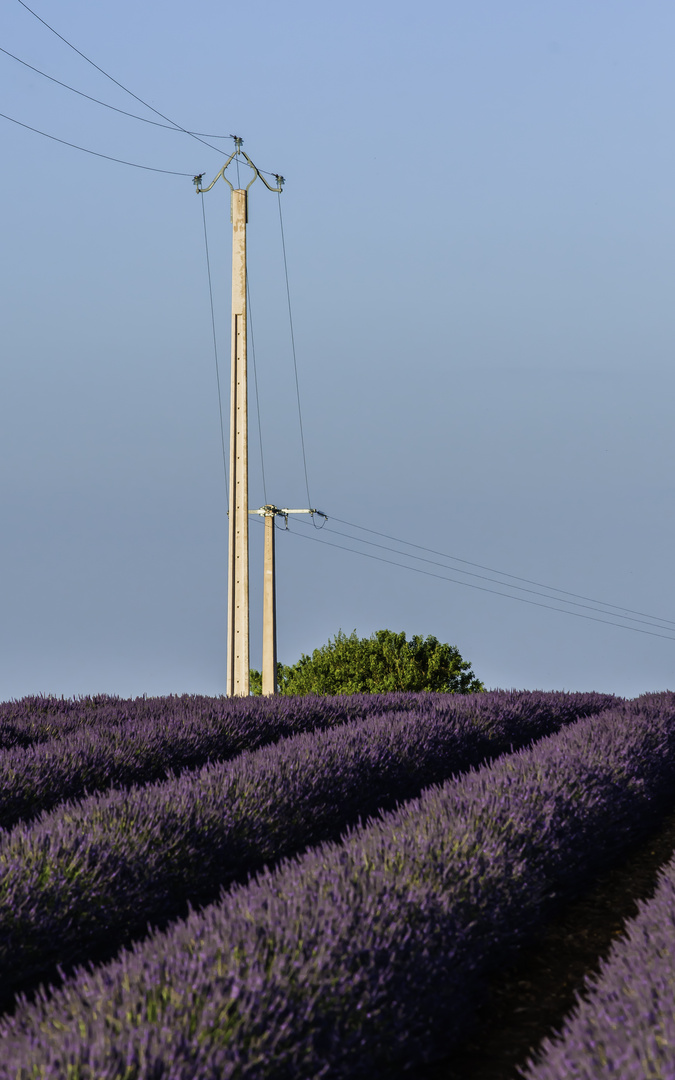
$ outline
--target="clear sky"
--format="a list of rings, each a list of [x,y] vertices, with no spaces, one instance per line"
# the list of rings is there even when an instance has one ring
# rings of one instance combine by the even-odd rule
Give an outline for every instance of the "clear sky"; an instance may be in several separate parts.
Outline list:
[[[341,630],[366,635],[382,627],[454,643],[488,687],[614,691],[629,696],[675,686],[674,488],[675,168],[673,132],[675,8],[670,0],[540,0],[271,2],[30,0],[32,10],[106,72],[180,127],[213,135],[238,134],[260,168],[284,174],[283,213],[310,501],[330,516],[323,533],[295,520],[278,538],[279,659],[290,664]],[[0,701],[28,694],[225,692],[227,517],[201,202],[190,177],[213,179],[233,147],[230,139],[199,141],[122,115],[75,94],[0,52],[1,112],[43,132],[112,157],[184,175],[134,168],[72,149],[0,117],[2,208],[0,434],[2,581],[0,593]],[[250,192],[249,273],[258,398],[251,378],[251,505],[307,506],[277,198],[257,181]],[[4,0],[2,47],[35,68],[113,106],[156,121],[160,118],[100,73],[15,0]],[[221,384],[229,390],[229,189],[220,181],[203,200],[210,249]],[[261,659],[262,528],[251,525],[251,655],[255,667]],[[404,547],[377,532],[421,546]]]

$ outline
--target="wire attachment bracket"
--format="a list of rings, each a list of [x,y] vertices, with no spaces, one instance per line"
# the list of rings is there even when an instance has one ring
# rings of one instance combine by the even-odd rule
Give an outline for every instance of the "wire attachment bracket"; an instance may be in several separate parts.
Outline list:
[[[280,508],[272,504],[267,504],[258,509],[249,511],[249,513],[267,517],[280,516],[284,517],[285,523],[285,529],[288,530],[288,516],[291,514],[310,514],[312,518],[316,515],[324,519],[324,524],[328,519],[327,515],[315,508],[303,509]]]
[[[236,190],[225,173],[230,164],[238,155],[242,156],[253,171],[253,177],[245,188],[246,193],[258,177],[270,192],[281,193],[286,178],[278,174],[274,174],[277,183],[276,187],[272,186],[242,148],[243,138],[233,135],[235,149],[225,163],[212,182],[206,187],[200,186],[204,174],[194,177],[197,194],[202,194],[211,190],[219,178],[223,178],[230,187],[231,191]]]

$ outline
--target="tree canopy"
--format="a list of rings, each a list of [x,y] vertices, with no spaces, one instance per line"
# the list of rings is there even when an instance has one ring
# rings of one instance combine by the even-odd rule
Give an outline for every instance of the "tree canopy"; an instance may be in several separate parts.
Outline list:
[[[314,694],[323,695],[401,691],[429,691],[451,693],[471,693],[483,691],[484,685],[476,678],[469,662],[464,660],[455,646],[441,643],[433,636],[423,637],[416,635],[407,641],[405,633],[379,630],[367,638],[358,638],[355,630],[348,636],[340,630],[327,644],[314,650],[311,656],[303,654],[295,665],[277,664],[277,691],[282,694]],[[253,693],[262,693],[262,679],[259,672],[251,670],[251,689]]]

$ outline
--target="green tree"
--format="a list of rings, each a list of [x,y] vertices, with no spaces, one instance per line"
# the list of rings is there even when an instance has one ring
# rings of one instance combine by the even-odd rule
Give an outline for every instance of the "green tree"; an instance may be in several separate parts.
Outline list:
[[[404,632],[398,633],[381,629],[368,638],[358,639],[355,629],[349,637],[340,630],[332,640],[309,655],[303,654],[295,665],[277,664],[277,681],[279,694],[317,694],[322,695],[400,691],[426,691],[458,693],[483,692],[484,686],[475,676],[469,662],[464,660],[455,646],[440,643],[435,637],[414,636],[408,641]],[[251,690],[253,694],[262,692],[262,680],[259,672],[251,670]]]

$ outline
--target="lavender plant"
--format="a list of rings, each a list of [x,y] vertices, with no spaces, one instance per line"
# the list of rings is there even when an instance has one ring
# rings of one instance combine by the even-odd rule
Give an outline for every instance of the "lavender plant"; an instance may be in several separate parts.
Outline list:
[[[675,706],[664,700],[637,714],[627,706],[578,722],[532,746],[446,784],[353,831],[340,843],[326,843],[225,894],[221,900],[134,947],[103,968],[79,971],[61,990],[24,1003],[0,1025],[0,1077],[14,1080],[101,1077],[131,1080],[233,1080],[243,1078],[377,1077],[430,1056],[459,1037],[471,1017],[486,974],[503,962],[564,895],[569,894],[635,837],[671,800],[675,761]]]
[[[294,716],[299,699],[289,706],[280,705],[278,698],[254,701],[240,698],[210,697],[186,694],[126,699],[108,695],[85,696],[73,699],[60,698],[47,695],[30,696],[16,701],[0,703],[0,750],[28,746],[66,737],[72,733],[93,730],[103,731],[120,726],[161,726],[168,721],[181,720],[186,724],[195,721],[205,723],[231,720],[252,715],[258,716],[281,713],[286,718]],[[335,710],[344,720],[359,715],[365,704],[363,694],[357,701],[340,703],[333,700],[314,703],[318,716]],[[300,711],[307,707],[300,703]]]
[[[76,726],[56,739],[0,752],[0,827],[9,828],[20,820],[29,820],[65,800],[80,798],[86,793],[147,783],[216,760],[226,760],[247,749],[253,749],[303,731],[327,729],[351,720],[415,709],[416,713],[438,719],[475,716],[480,724],[498,726],[509,717],[521,733],[541,731],[542,708],[556,723],[602,709],[617,700],[608,695],[585,694],[579,695],[497,691],[482,695],[393,694],[324,698],[314,696],[237,699],[195,697],[136,699],[131,703],[89,699],[69,703],[73,708],[65,713]],[[30,699],[26,718],[31,719],[36,699]],[[62,699],[46,699],[61,709]]]
[[[200,904],[217,896],[219,888],[322,839],[338,836],[349,823],[417,794],[424,787],[550,731],[602,701],[592,695],[501,694],[471,699],[454,697],[444,703],[438,699],[428,713],[396,713],[280,740],[277,744],[158,783],[91,796],[78,803],[67,802],[32,825],[20,825],[0,836],[0,963],[3,973],[0,1002],[40,979],[55,976],[57,964],[67,965],[109,952],[144,931],[148,922],[163,924],[185,912],[187,901]],[[101,740],[101,758],[110,747]],[[46,747],[36,748],[43,760]]]
[[[675,862],[674,858],[662,872],[656,892],[651,900],[640,902],[638,914],[626,925],[624,937],[615,942],[597,974],[589,978],[561,1032],[545,1040],[522,1074],[529,1080],[595,1080],[601,1077],[619,1077],[623,1080],[671,1080],[675,1075],[675,976],[673,968],[675,953]]]

